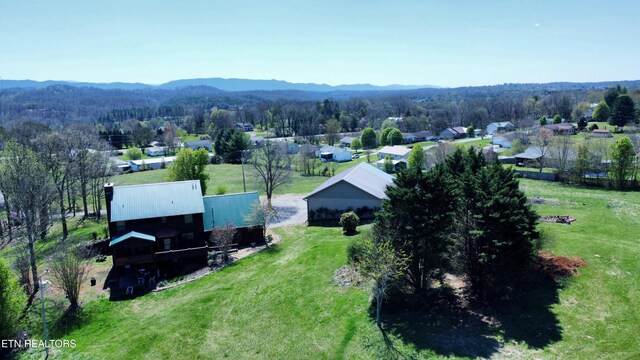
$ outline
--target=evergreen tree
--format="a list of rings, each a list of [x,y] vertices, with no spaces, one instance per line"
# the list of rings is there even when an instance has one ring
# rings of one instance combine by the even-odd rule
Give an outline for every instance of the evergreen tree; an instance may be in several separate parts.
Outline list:
[[[610,124],[622,127],[626,125],[627,123],[636,122],[637,118],[636,117],[635,105],[633,100],[628,94],[623,94],[618,96],[614,102],[611,112],[610,120]]]
[[[430,286],[430,281],[436,279],[441,280],[450,263],[449,258],[451,246],[453,242],[452,233],[454,229],[454,225],[457,196],[455,188],[443,165],[436,165],[432,170],[426,173],[411,171],[404,171],[398,174],[393,186],[388,187],[386,192],[388,199],[383,201],[382,210],[376,215],[375,228],[393,230],[395,234],[392,244],[396,251],[407,255],[409,259],[407,266],[405,280],[411,287],[416,294],[424,294]]]
[[[545,116],[541,116],[538,121],[539,121],[540,126],[544,126],[548,124],[548,122]]]
[[[558,124],[562,123],[562,117],[559,115],[555,115],[553,118],[553,124]]]
[[[534,241],[539,235],[536,230],[537,215],[530,207],[524,194],[519,188],[518,180],[514,171],[503,167],[498,162],[484,167],[474,175],[469,169],[463,179],[465,206],[460,208],[465,211],[459,218],[468,220],[461,228],[464,232],[458,247],[464,249],[458,254],[462,258],[463,268],[470,281],[472,293],[480,299],[486,299],[492,295],[499,294],[517,281],[530,267],[535,255]]]
[[[610,108],[612,108],[615,101],[619,95],[627,93],[627,89],[624,87],[619,86],[621,85],[616,85],[616,86],[609,89],[604,95],[604,100],[609,107]]]

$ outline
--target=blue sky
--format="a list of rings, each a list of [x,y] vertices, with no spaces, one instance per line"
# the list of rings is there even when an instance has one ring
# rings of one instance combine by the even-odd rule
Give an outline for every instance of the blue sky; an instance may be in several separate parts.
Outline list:
[[[203,77],[228,77],[336,84],[370,83],[375,84],[429,84],[443,86],[466,86],[521,82],[633,80],[640,79],[640,1],[600,1],[580,0],[388,1],[375,0],[315,1],[163,1],[159,0],[99,1],[14,1],[0,0],[0,74],[4,79],[65,80],[104,82],[124,81],[157,84],[176,79]]]

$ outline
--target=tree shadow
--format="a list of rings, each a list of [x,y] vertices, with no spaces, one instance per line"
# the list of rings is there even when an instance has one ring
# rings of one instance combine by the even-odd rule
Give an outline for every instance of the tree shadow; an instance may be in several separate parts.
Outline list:
[[[274,205],[273,207],[275,211],[275,213],[274,222],[278,223],[286,221],[290,219],[294,216],[299,212],[299,208],[298,208],[294,206],[280,206]]]
[[[512,292],[508,300],[480,305],[469,304],[464,298],[442,291],[419,303],[387,304],[383,308],[383,328],[388,334],[407,344],[412,344],[418,352],[425,350],[433,352],[441,356],[477,357],[488,358],[500,350],[506,342],[514,341],[522,343],[533,349],[542,349],[562,339],[562,329],[555,314],[551,311],[551,307],[559,302],[558,294],[561,284],[548,276],[536,274]],[[370,315],[375,322],[375,306],[371,306]],[[496,339],[499,334],[504,340]]]

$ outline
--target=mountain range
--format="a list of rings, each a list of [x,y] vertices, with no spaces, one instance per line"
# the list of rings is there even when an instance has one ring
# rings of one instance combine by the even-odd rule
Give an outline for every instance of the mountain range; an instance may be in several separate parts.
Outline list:
[[[304,83],[295,83],[279,80],[261,80],[228,78],[199,78],[195,79],[180,79],[157,85],[152,85],[141,83],[127,83],[123,82],[103,83],[63,81],[49,80],[45,81],[23,80],[0,80],[0,89],[17,88],[41,88],[54,85],[65,85],[77,87],[90,87],[104,89],[136,90],[141,89],[165,89],[172,90],[186,87],[203,86],[213,87],[225,91],[235,92],[242,91],[251,91],[294,90],[316,92],[355,91],[388,91],[411,90],[425,88],[438,88],[431,85],[393,85],[379,86],[368,84],[362,84],[340,85],[334,86],[326,84]]]

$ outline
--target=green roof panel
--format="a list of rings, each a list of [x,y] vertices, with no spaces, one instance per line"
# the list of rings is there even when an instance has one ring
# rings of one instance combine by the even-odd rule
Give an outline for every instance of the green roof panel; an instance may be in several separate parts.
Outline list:
[[[203,198],[204,206],[204,212],[203,223],[205,231],[209,231],[213,228],[223,226],[229,221],[237,228],[253,226],[259,224],[249,224],[245,221],[245,217],[251,213],[253,205],[260,202],[258,192],[250,192],[248,193],[242,193],[213,196],[207,196]]]

